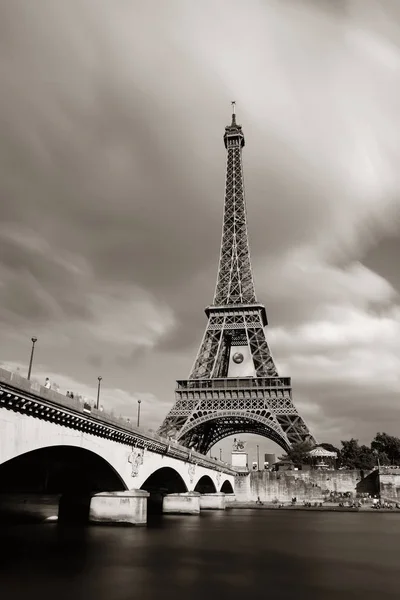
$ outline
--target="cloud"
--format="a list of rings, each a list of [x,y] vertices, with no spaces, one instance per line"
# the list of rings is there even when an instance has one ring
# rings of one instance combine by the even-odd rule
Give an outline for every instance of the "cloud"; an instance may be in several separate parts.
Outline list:
[[[326,261],[314,250],[298,248],[289,250],[286,255],[274,261],[267,261],[264,265],[263,270],[265,277],[258,282],[259,298],[268,297],[267,309],[272,326],[301,323],[317,319],[322,320],[327,309],[340,312],[343,308],[352,307],[362,309],[388,307],[398,300],[398,293],[386,279],[357,261],[347,262],[343,265],[337,265]]]
[[[141,346],[153,346],[172,327],[174,320],[171,310],[167,307],[158,304],[147,294],[133,286],[129,286],[126,290],[119,289],[117,293],[109,290],[90,295],[89,300],[94,317],[94,323],[89,326],[89,333],[103,341],[118,345],[126,345],[130,347]]]
[[[5,27],[0,40],[2,93],[0,99],[0,188],[2,207],[0,234],[0,297],[1,359],[19,364],[29,352],[29,337],[38,335],[37,362],[43,370],[90,387],[100,370],[110,391],[110,402],[119,403],[117,390],[139,389],[161,400],[155,404],[160,422],[173,398],[174,379],[188,373],[205,327],[204,306],[211,303],[215,283],[221,230],[225,159],[222,134],[229,117],[229,101],[235,98],[246,138],[244,160],[250,239],[258,298],[266,304],[271,326],[266,332],[279,366],[293,376],[296,403],[303,409],[317,435],[339,436],[357,429],[364,437],[394,412],[394,397],[400,390],[396,379],[399,283],[385,265],[397,265],[396,246],[382,254],[385,236],[398,237],[400,190],[399,165],[400,93],[396,75],[400,65],[399,7],[378,2],[250,1],[193,2],[99,3],[94,0],[43,0],[39,5],[20,0],[0,6],[0,21]],[[384,379],[380,404],[376,404],[376,379]],[[374,251],[374,266],[363,259]]]
[[[292,377],[295,403],[319,438],[333,442],[350,437],[361,438],[364,442],[373,438],[377,428],[386,429],[396,434],[395,422],[398,409],[398,395],[400,386],[400,307],[397,294],[387,281],[357,263],[347,270],[320,267],[314,271],[303,269],[302,285],[293,286],[293,282],[286,280],[286,294],[291,286],[298,290],[300,304],[304,299],[301,290],[315,289],[313,297],[300,319],[284,319],[282,326],[270,328],[267,334],[271,347],[275,350],[280,373]],[[284,276],[281,282],[283,290],[277,291],[285,296]]]
[[[174,320],[171,309],[159,303],[147,292],[132,284],[117,287],[97,281],[89,264],[75,255],[59,254],[41,237],[28,229],[8,228],[3,226],[0,230],[0,239],[4,250],[0,274],[0,296],[4,326],[22,325],[30,319],[50,325],[52,335],[57,334],[59,338],[78,336],[84,329],[89,337],[112,344],[132,347],[151,346],[172,327]]]

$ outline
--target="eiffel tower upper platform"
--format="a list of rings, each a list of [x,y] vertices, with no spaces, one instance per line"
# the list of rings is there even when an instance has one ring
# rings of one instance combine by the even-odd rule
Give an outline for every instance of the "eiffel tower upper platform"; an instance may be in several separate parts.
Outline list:
[[[206,308],[208,323],[196,358],[188,379],[177,382],[175,403],[159,429],[159,434],[176,439],[182,444],[205,454],[219,440],[232,434],[253,433],[266,436],[287,451],[293,443],[308,440],[315,441],[293,403],[290,378],[279,376],[268,346],[264,329],[268,323],[265,307],[257,301],[255,291],[249,249],[243,176],[242,151],[245,141],[241,126],[236,123],[235,106],[232,102],[232,123],[225,128],[224,141],[227,153],[226,184],[223,229],[218,275],[213,304]]]

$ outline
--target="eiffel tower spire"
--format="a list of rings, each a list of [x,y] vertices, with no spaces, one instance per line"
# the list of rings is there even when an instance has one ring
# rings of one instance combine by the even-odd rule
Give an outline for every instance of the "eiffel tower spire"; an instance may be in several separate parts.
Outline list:
[[[245,144],[245,140],[241,126],[236,124],[235,102],[232,102],[232,123],[225,128],[224,142],[227,152],[226,183],[222,240],[217,283],[214,298],[214,305],[228,305],[242,303],[251,303],[256,301],[249,249],[243,175],[242,150]]]
[[[176,401],[159,429],[160,435],[176,439],[183,444],[205,453],[218,441],[227,436],[244,432],[262,435],[274,441],[287,451],[293,443],[306,440],[315,441],[293,403],[290,377],[279,377],[265,335],[265,327],[268,323],[265,307],[256,300],[250,257],[243,178],[242,151],[245,141],[241,126],[236,123],[235,102],[232,102],[232,123],[225,128],[224,142],[227,153],[226,183],[223,228],[219,266],[213,304],[206,308],[208,323],[188,380],[178,380],[175,393]]]

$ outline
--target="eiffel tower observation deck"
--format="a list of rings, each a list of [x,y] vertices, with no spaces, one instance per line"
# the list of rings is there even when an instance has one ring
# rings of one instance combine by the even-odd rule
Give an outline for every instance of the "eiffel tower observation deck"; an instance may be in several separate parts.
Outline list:
[[[223,229],[218,274],[213,304],[205,309],[208,321],[201,344],[188,379],[176,381],[175,403],[159,429],[159,434],[178,440],[181,444],[205,454],[218,441],[233,434],[246,433],[259,434],[274,441],[286,451],[295,443],[305,441],[316,442],[293,404],[290,378],[279,376],[266,339],[265,328],[268,324],[266,310],[256,297],[249,248],[243,175],[242,152],[245,142],[241,125],[236,124],[235,103],[232,101],[232,122],[225,129],[224,142],[227,153],[226,182]]]

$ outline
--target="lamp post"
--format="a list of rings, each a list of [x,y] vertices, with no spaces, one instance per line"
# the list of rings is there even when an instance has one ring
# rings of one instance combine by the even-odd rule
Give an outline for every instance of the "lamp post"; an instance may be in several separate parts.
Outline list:
[[[259,445],[257,445],[257,471],[261,470],[260,469],[259,464]]]
[[[137,418],[137,427],[139,427],[140,423],[140,409],[141,401],[142,400],[138,399]]]
[[[98,376],[98,380],[97,397],[96,408],[98,411],[99,407],[100,391],[101,382],[102,378],[101,376]]]
[[[220,455],[220,461],[222,461],[222,450],[220,447],[219,451]]]
[[[37,343],[37,338],[35,337],[31,337],[32,345],[30,359],[27,379],[30,380],[32,365],[34,353],[35,345],[36,341]]]

